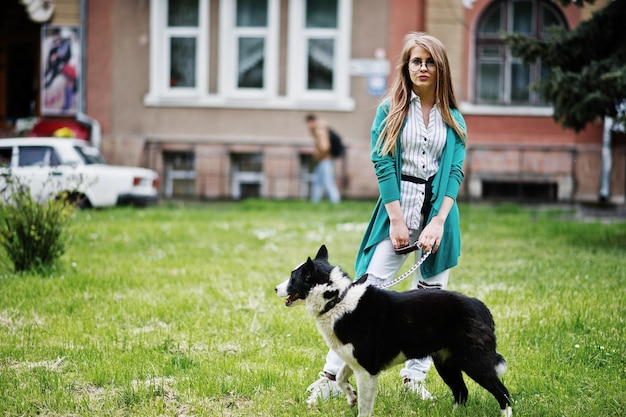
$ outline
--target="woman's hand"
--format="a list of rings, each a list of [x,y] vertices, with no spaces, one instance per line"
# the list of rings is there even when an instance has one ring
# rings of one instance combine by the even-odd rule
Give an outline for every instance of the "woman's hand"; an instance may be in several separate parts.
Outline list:
[[[450,196],[445,196],[440,209],[436,216],[434,216],[426,227],[425,226],[420,235],[419,240],[423,245],[423,251],[426,252],[430,250],[434,254],[439,248],[444,230],[444,223],[455,201]]]
[[[432,251],[432,253],[436,253],[439,248],[443,234],[444,228],[444,224],[445,220],[438,216],[434,216],[431,220],[427,226],[423,229],[419,237],[419,241],[422,243],[424,252]]]
[[[400,248],[409,244],[409,231],[404,219],[400,218],[400,219],[390,222],[390,228],[389,235],[394,249]]]
[[[402,214],[399,200],[395,200],[385,204],[385,205],[390,221],[390,225],[389,236],[394,249],[400,248],[409,244],[409,231]]]

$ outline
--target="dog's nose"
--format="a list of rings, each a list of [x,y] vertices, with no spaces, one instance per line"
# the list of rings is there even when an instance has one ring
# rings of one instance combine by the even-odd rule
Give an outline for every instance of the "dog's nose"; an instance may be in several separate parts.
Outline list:
[[[286,296],[287,294],[287,286],[288,280],[280,284],[275,287],[275,291],[276,295],[281,296]]]

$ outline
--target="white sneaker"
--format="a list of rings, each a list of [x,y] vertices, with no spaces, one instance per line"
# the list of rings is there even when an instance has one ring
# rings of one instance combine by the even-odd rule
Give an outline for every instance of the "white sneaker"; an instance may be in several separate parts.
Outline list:
[[[307,388],[306,393],[310,392],[310,394],[306,400],[306,404],[310,407],[319,401],[325,401],[329,399],[343,394],[336,381],[329,378],[327,374],[323,372],[319,372],[319,378]]]
[[[404,378],[402,384],[403,388],[414,393],[423,400],[435,400],[436,398],[426,389],[424,381],[417,380],[406,378]]]

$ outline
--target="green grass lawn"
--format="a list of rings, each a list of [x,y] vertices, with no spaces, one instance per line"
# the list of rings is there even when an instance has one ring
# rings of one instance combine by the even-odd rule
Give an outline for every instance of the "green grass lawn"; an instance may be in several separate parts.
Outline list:
[[[247,201],[242,203],[168,204],[146,209],[81,210],[71,224],[71,238],[58,270],[49,276],[15,275],[6,266],[0,277],[0,416],[357,416],[341,397],[307,410],[304,391],[322,368],[327,347],[304,308],[285,308],[284,301],[274,295],[274,286],[288,277],[291,270],[326,243],[331,261],[353,274],[354,257],[374,202],[344,202],[338,206],[300,202]],[[482,299],[493,312],[500,351],[510,364],[504,380],[514,400],[514,416],[626,416],[626,221],[612,223],[573,221],[567,211],[530,209],[511,205],[495,206],[461,204],[463,254],[450,279],[449,288]],[[428,388],[439,398],[433,403],[423,403],[402,391],[398,366],[382,374],[374,414],[380,416],[450,416],[453,409],[452,395],[433,369],[427,377]],[[498,416],[498,405],[492,396],[468,379],[470,398],[466,407],[455,410],[454,416]],[[410,279],[393,289],[407,290]]]

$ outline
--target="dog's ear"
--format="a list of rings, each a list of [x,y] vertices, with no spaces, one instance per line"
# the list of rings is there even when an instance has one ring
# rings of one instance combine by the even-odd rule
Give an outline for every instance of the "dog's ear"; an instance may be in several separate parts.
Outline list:
[[[322,245],[318,251],[317,256],[316,254],[316,259],[322,259],[327,260],[328,258],[328,253],[327,249],[325,245]]]
[[[313,276],[313,274],[316,268],[314,263],[312,259],[308,257],[303,269],[303,276],[305,280],[306,281],[309,277]]]

